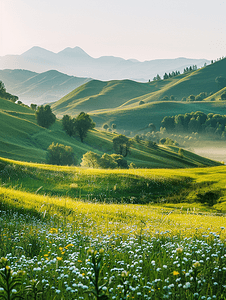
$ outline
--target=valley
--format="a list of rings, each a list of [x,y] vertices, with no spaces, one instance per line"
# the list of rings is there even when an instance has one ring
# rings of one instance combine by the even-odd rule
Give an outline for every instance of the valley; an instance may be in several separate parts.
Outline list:
[[[15,101],[0,97],[0,292],[0,299],[23,299],[28,300],[47,299],[64,300],[79,299],[112,300],[133,299],[137,300],[184,299],[192,300],[207,299],[225,299],[226,257],[225,242],[226,236],[225,221],[226,207],[225,126],[226,104],[222,98],[225,88],[217,86],[216,77],[220,74],[226,76],[225,69],[226,60],[222,59],[203,68],[162,80],[143,83],[130,80],[116,80],[106,81],[77,78],[54,71],[39,73],[22,70],[2,70],[8,91],[20,94],[23,101]],[[72,164],[49,164],[50,145],[57,146],[71,151],[74,159]],[[82,140],[78,132],[87,116],[96,123],[95,127],[91,126]],[[40,123],[40,119],[49,119],[52,112],[57,116],[47,127],[46,122]],[[35,105],[43,104],[45,100],[50,104],[41,108],[30,104],[32,94]],[[82,110],[84,114],[80,124],[78,119]],[[33,49],[27,57],[41,49]],[[7,94],[2,84],[2,95]],[[51,114],[40,114],[46,110]],[[115,159],[125,163],[117,164]]]

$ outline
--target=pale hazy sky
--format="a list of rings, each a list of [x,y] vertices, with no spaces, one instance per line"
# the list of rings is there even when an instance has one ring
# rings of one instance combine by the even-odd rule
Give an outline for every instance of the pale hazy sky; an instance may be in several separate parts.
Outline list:
[[[67,47],[79,46],[91,56],[96,57],[107,55],[118,56],[127,59],[134,58],[141,61],[162,58],[172,58],[181,57],[215,59],[226,55],[226,1],[216,0],[104,0],[0,0],[0,56],[8,54],[21,54],[36,45],[57,53]]]

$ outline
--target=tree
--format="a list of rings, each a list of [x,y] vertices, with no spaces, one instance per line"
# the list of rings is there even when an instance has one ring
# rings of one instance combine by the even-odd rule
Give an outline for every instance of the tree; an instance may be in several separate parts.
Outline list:
[[[188,101],[195,101],[195,96],[194,95],[190,95],[188,98]]]
[[[184,157],[184,150],[181,148],[179,148],[178,153],[179,156]]]
[[[168,79],[169,77],[167,73],[165,73],[163,77],[164,80]]]
[[[161,126],[164,128],[165,127],[167,131],[173,131],[175,127],[174,118],[175,117],[165,116],[161,123]]]
[[[135,142],[140,143],[141,139],[139,135],[137,134],[136,134],[133,139],[135,140],[133,141],[137,141]]]
[[[103,129],[107,130],[109,127],[107,123],[106,123],[104,124],[103,124],[102,128],[103,126]]]
[[[96,153],[90,151],[90,152],[85,153],[83,156],[81,166],[85,167],[94,168],[114,169],[117,168],[128,168],[128,166],[127,161],[122,157],[124,156],[116,154],[112,154],[110,155],[105,153],[101,156]]]
[[[130,148],[131,143],[130,139],[125,136],[121,134],[113,138],[113,145],[114,151],[118,154],[123,155],[121,156],[126,157],[130,152],[129,148]]]
[[[106,169],[114,169],[118,167],[118,165],[114,158],[111,155],[104,153],[101,158],[100,161],[100,167]]]
[[[128,164],[126,160],[127,159],[124,159],[122,155],[116,154],[111,154],[111,156],[115,161],[117,164],[119,169],[120,168],[126,169],[128,168]]]
[[[6,89],[4,84],[1,80],[0,83],[0,95],[1,97],[4,96],[5,92],[6,94]]]
[[[78,134],[82,143],[83,143],[84,138],[87,136],[88,131],[94,128],[95,126],[95,124],[88,114],[81,112],[77,118],[75,119],[74,126],[74,130],[75,134]]]
[[[9,100],[13,102],[16,102],[19,98],[16,96],[6,92],[6,89],[4,84],[1,80],[0,83],[0,97],[4,98],[5,99]]]
[[[48,105],[44,106],[42,105],[38,107],[35,113],[35,114],[37,121],[38,125],[42,126],[43,127],[48,128],[55,122],[56,118],[56,117],[52,112],[51,107]]]
[[[85,153],[82,158],[81,166],[86,167],[92,168],[96,168],[100,167],[100,158],[102,158],[98,154],[91,151],[90,151],[86,153]]]
[[[54,144],[54,142],[48,147],[47,152],[47,163],[57,165],[71,165],[75,163],[74,155],[72,147],[63,145],[64,144]]]
[[[30,104],[31,109],[35,111],[36,111],[37,105],[35,104]]]
[[[161,78],[159,74],[157,74],[156,77],[153,78],[153,81],[157,81],[161,80]]]
[[[62,122],[63,130],[66,131],[67,134],[71,137],[74,133],[74,127],[75,119],[73,119],[68,115],[64,115],[62,119]]]

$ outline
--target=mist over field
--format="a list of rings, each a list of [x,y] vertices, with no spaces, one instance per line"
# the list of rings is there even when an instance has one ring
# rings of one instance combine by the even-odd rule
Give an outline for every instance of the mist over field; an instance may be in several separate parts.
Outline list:
[[[220,146],[211,145],[203,147],[195,147],[191,149],[194,153],[204,157],[212,159],[218,161],[222,162],[226,162],[226,151],[225,147],[222,142],[222,145]]]

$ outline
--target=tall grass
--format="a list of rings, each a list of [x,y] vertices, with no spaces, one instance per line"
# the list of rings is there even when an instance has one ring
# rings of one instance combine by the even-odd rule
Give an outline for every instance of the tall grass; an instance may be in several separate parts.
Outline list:
[[[98,204],[86,203],[66,198],[59,198],[37,195],[1,187],[0,191],[1,203],[0,234],[1,246],[0,255],[5,258],[0,261],[1,266],[0,281],[0,296],[12,299],[17,296],[26,299],[174,299],[225,299],[226,295],[225,281],[226,277],[225,217],[211,214],[200,214],[198,208],[185,211],[180,207],[172,209],[156,206],[134,205]],[[11,282],[12,289],[4,289]]]

